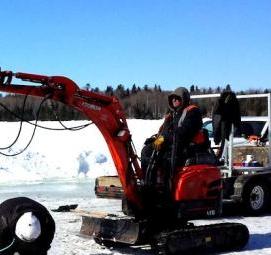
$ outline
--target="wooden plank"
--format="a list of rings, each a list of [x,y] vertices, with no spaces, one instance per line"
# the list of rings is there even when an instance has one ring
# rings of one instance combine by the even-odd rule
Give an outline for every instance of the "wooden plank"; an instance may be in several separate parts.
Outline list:
[[[102,177],[97,177],[96,179],[96,183],[100,186],[110,186],[121,187],[121,184],[118,176],[100,176]]]
[[[118,176],[102,176],[97,178],[96,177],[95,188],[95,193],[97,197],[102,198],[108,198],[119,199],[123,198],[123,189]]]

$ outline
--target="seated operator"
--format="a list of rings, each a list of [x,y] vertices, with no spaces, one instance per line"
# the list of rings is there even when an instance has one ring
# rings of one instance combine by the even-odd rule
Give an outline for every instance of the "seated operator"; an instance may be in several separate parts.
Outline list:
[[[176,167],[185,165],[186,159],[193,156],[197,150],[197,146],[204,143],[206,138],[202,131],[202,116],[200,110],[197,106],[190,104],[190,95],[187,89],[183,87],[179,87],[172,93],[168,96],[169,112],[166,116],[163,125],[161,126],[157,137],[153,143],[155,150],[159,151],[163,150],[163,161],[166,161],[167,166],[171,171],[171,176],[172,176]]]
[[[9,199],[0,204],[0,254],[7,255],[19,254],[22,255],[46,255],[54,236],[55,230],[55,222],[46,208],[34,200],[24,197],[18,197]]]

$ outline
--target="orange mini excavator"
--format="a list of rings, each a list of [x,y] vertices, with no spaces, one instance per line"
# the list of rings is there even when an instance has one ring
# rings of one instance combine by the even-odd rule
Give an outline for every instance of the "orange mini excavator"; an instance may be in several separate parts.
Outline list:
[[[100,130],[107,144],[117,170],[124,193],[126,202],[122,214],[99,214],[91,212],[83,217],[81,232],[93,236],[96,242],[106,245],[127,245],[150,244],[161,254],[193,254],[197,252],[216,252],[243,248],[248,241],[249,235],[247,226],[237,223],[225,223],[199,226],[195,226],[188,220],[211,216],[216,218],[221,212],[221,197],[222,188],[220,171],[216,166],[205,164],[197,164],[175,169],[170,195],[166,195],[161,191],[161,187],[153,180],[151,184],[145,179],[145,174],[140,165],[134,147],[123,109],[116,97],[95,93],[81,89],[70,79],[60,76],[47,76],[24,73],[14,73],[10,71],[0,71],[0,91],[11,93],[35,96],[61,102],[74,108],[86,115]],[[26,85],[13,84],[14,79],[26,81]]]

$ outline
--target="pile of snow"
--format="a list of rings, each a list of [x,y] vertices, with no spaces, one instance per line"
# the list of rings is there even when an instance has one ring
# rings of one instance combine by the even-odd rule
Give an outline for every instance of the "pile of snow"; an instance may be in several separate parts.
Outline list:
[[[91,125],[83,129],[76,131],[65,130],[63,131],[54,131],[45,129],[37,128],[33,141],[30,145],[23,153],[16,156],[10,156],[0,155],[0,183],[5,184],[10,183],[15,184],[29,182],[43,182],[61,180],[77,180],[83,178],[92,178],[103,175],[113,175],[117,173],[107,146],[102,135],[95,125]],[[154,121],[140,120],[129,120],[127,125],[131,126],[131,131],[136,149],[139,154],[146,138],[157,132],[157,131],[163,120]],[[16,137],[19,130],[20,123],[16,122],[0,122],[0,148],[6,147],[12,143]],[[0,150],[0,153],[11,155],[18,153],[26,146],[32,134],[34,126],[24,123],[21,134],[17,142],[11,148],[4,150]],[[62,128],[58,122],[38,122],[39,125],[52,128]],[[86,124],[88,121],[70,121],[63,123],[68,127],[73,127]]]

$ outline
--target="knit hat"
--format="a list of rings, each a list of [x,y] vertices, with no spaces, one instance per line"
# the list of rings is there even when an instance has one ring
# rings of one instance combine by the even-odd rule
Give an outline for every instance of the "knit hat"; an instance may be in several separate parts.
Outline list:
[[[16,224],[15,231],[16,236],[23,241],[29,242],[33,242],[34,241],[40,236],[41,232],[41,227],[40,222],[37,217],[32,213],[34,212],[26,212],[19,218]]]

